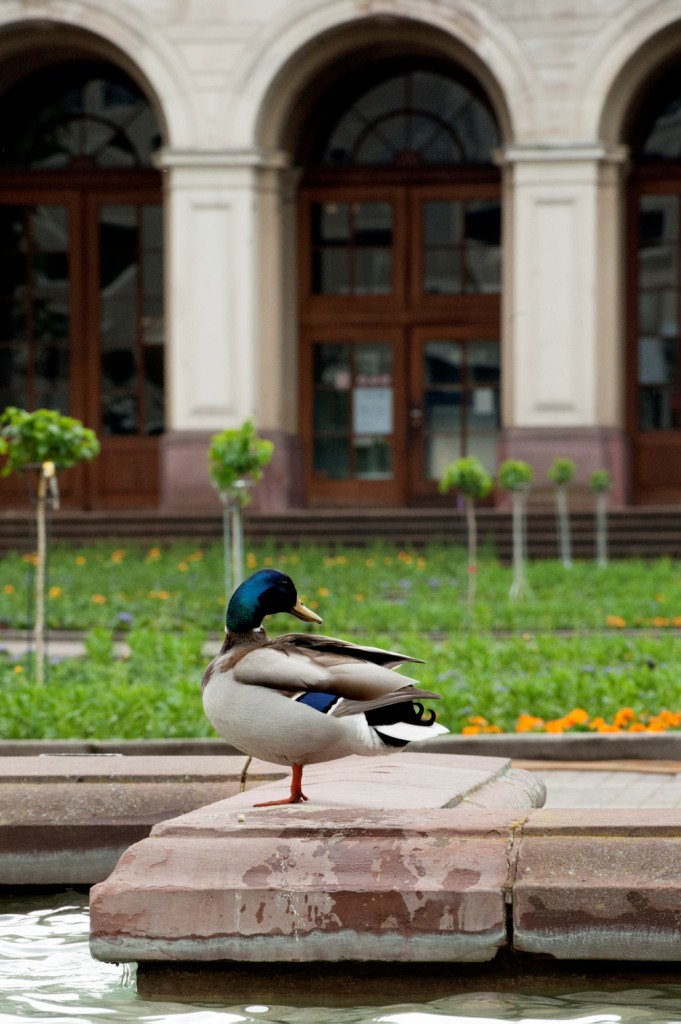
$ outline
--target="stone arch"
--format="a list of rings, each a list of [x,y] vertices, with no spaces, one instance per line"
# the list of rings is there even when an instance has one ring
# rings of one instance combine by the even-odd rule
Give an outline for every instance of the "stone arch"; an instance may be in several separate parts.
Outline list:
[[[114,64],[130,75],[147,97],[162,128],[165,145],[178,147],[194,144],[193,134],[199,117],[193,107],[191,83],[184,80],[182,69],[173,55],[159,38],[143,32],[139,23],[121,16],[124,9],[119,5],[104,9],[85,3],[75,13],[66,4],[57,18],[48,18],[38,9],[21,18],[0,19],[0,59],[5,87],[10,86],[26,74],[56,60],[73,60],[96,57]]]
[[[649,8],[640,11],[633,17],[625,10],[619,18],[612,19],[585,63],[580,76],[584,85],[584,115],[583,130],[585,137],[597,138],[611,145],[625,143],[632,113],[648,82],[675,57],[681,58],[681,22],[678,5],[671,0],[665,0]]]
[[[506,144],[525,130],[531,119],[532,75],[510,31],[477,5],[463,3],[454,15],[427,0],[413,5],[409,17],[396,13],[394,0],[368,5],[365,14],[354,9],[350,18],[345,0],[335,0],[321,11],[310,9],[309,3],[301,4],[294,14],[273,23],[256,53],[243,66],[235,68],[236,94],[240,98],[233,122],[234,144],[270,151],[293,151],[310,107],[309,87],[330,81],[343,58],[352,51],[379,45],[384,53],[405,53],[449,59],[463,67],[487,92]]]

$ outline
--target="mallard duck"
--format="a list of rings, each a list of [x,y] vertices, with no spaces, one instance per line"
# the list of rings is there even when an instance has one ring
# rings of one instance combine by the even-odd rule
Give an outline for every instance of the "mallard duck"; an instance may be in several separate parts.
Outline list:
[[[420,699],[440,699],[438,694],[420,688],[414,680],[391,671],[396,665],[421,659],[320,635],[290,633],[270,640],[261,624],[265,615],[286,612],[308,623],[322,624],[322,619],[300,601],[292,579],[276,569],[263,569],[255,572],[237,588],[227,606],[225,639],[220,652],[207,667],[202,680],[203,707],[209,722],[224,739],[250,756],[292,767],[293,773],[289,797],[254,806],[297,803],[307,799],[302,790],[302,766],[341,758],[351,754],[374,755],[394,753],[412,741],[449,731],[435,722],[435,712],[424,712]]]

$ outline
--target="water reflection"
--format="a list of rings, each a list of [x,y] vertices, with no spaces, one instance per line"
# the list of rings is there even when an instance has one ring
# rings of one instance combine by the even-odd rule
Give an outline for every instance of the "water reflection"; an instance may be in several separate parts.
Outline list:
[[[271,1006],[253,1003],[223,1008],[173,1003],[147,1002],[136,998],[134,968],[101,964],[89,956],[87,895],[75,892],[0,900],[0,1024],[93,1024],[94,1020],[119,1024],[237,1024],[264,1021],[274,1024],[508,1024],[543,1024],[560,1021],[570,1024],[605,1024],[610,1021],[625,1024],[681,1024],[681,987],[622,991],[613,995],[590,991],[559,997],[487,992],[459,995],[420,1005],[344,1008]]]

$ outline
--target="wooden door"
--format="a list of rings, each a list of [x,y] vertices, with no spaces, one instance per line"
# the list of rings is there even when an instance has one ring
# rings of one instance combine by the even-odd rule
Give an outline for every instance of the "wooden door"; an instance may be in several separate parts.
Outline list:
[[[496,463],[496,440],[500,422],[500,208],[498,183],[492,179],[475,183],[417,183],[310,187],[302,190],[300,207],[301,297],[301,433],[305,442],[307,495],[310,504],[397,505],[441,501],[436,483],[444,465],[463,454],[478,454],[491,471]]]
[[[50,407],[80,419],[95,430],[101,442],[101,455],[92,462],[59,475],[64,506],[100,508],[155,506],[158,496],[157,439],[163,428],[163,314],[161,206],[157,176],[141,175],[137,186],[95,188],[86,180],[51,187],[3,188],[0,192],[0,246],[5,273],[0,288],[0,408],[13,404],[28,408]],[[0,502],[6,506],[24,504],[31,487],[23,479],[9,478],[0,489]]]
[[[631,182],[629,283],[628,294],[628,424],[632,456],[632,488],[634,501],[649,503],[678,503],[681,499],[681,186],[678,176],[658,169],[638,169]]]

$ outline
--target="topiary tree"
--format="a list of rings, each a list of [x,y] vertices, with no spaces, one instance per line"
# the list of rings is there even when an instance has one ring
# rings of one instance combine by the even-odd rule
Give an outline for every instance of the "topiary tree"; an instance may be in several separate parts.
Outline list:
[[[517,598],[529,592],[526,573],[526,516],[527,498],[533,478],[533,470],[529,464],[521,460],[508,459],[503,462],[499,469],[497,478],[500,486],[511,493],[513,525],[513,581],[509,594],[512,598]]]
[[[607,522],[608,494],[611,488],[611,480],[610,473],[606,470],[597,470],[592,473],[590,479],[590,487],[595,496],[596,540],[596,560],[600,568],[607,565],[608,558],[607,549],[608,545]]]
[[[475,600],[477,569],[477,526],[475,512],[475,501],[484,498],[493,489],[493,479],[475,456],[458,459],[445,466],[438,487],[443,494],[453,489],[463,496],[467,526],[468,564],[468,602],[471,607]]]
[[[567,487],[575,475],[575,463],[568,458],[556,457],[547,473],[548,479],[554,486],[559,543],[559,551],[562,562],[565,568],[572,568],[572,551]]]
[[[243,529],[242,510],[250,501],[250,487],[262,477],[264,467],[270,462],[274,449],[273,442],[259,437],[252,420],[246,420],[239,428],[227,429],[213,436],[208,450],[209,470],[212,482],[218,493],[223,505],[224,573],[226,597],[228,601],[232,591],[243,579]]]
[[[14,472],[35,471],[37,480],[36,487],[37,559],[35,585],[35,609],[34,636],[36,656],[36,680],[39,685],[44,682],[46,544],[46,516],[48,507],[58,508],[59,498],[57,472],[71,467],[84,460],[91,460],[99,453],[99,443],[94,432],[76,419],[61,415],[57,410],[41,409],[31,412],[11,406],[5,409],[0,417],[0,455],[6,456],[1,475],[6,476]]]

